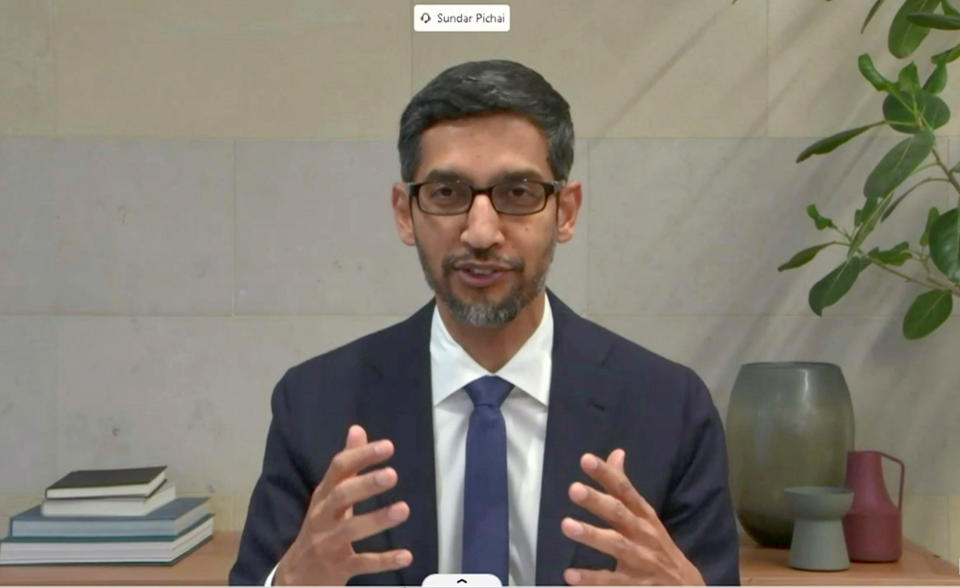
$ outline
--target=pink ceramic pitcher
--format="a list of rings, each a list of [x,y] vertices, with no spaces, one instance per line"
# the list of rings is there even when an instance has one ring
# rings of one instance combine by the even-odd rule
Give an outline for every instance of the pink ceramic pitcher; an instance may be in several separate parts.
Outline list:
[[[885,453],[869,451],[848,451],[845,486],[854,491],[853,505],[843,520],[844,534],[850,559],[854,561],[873,562],[897,561],[901,557],[902,545],[901,515],[905,467],[902,461]],[[882,460],[883,456],[899,464],[901,469],[898,502],[896,507],[889,497],[883,477]]]

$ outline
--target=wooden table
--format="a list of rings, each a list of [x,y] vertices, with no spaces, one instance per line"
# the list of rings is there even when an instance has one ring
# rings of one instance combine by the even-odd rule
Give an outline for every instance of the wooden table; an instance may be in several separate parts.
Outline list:
[[[220,532],[213,539],[173,566],[132,566],[128,565],[96,566],[0,566],[0,585],[90,585],[222,585],[226,583],[228,571],[236,556],[239,532]],[[813,585],[817,584],[844,585],[866,584],[873,585],[960,585],[960,576],[956,565],[937,557],[911,541],[905,541],[903,556],[900,561],[893,563],[853,563],[849,570],[838,572],[811,572],[791,569],[787,566],[788,550],[756,547],[751,541],[744,539],[741,544],[741,580],[744,585]]]
[[[741,542],[741,584],[746,585],[960,585],[960,576],[956,562],[949,562],[931,553],[914,542],[904,539],[902,558],[895,563],[861,563],[853,562],[848,570],[833,572],[819,572],[796,570],[787,565],[789,550],[759,547],[750,540],[743,538]]]

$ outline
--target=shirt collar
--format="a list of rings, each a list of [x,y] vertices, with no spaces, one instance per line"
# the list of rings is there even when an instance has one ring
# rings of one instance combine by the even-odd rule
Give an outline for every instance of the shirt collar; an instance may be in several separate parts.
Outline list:
[[[554,324],[549,298],[544,296],[544,311],[540,324],[516,353],[495,375],[501,377],[545,406],[548,405],[550,378],[552,366],[552,349]],[[474,380],[491,374],[474,360],[452,337],[440,317],[439,310],[435,307],[432,320],[430,346],[432,388],[432,403],[436,406]]]

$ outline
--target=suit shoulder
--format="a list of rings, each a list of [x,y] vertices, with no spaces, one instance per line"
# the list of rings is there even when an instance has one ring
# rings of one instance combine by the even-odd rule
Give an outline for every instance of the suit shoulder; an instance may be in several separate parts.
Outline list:
[[[652,385],[644,387],[648,390],[661,391],[670,395],[705,392],[709,399],[709,394],[703,381],[692,368],[662,355],[640,344],[587,319],[579,317],[582,340],[603,356],[597,359],[606,368],[612,370],[633,381],[642,381]]]
[[[428,303],[410,317],[306,360],[288,369],[281,380],[286,386],[296,388],[322,381],[350,379],[363,372],[389,370],[394,369],[396,364],[419,352],[426,353],[428,349],[430,327],[434,303]]]
[[[371,354],[376,355],[378,350],[388,348],[398,339],[399,332],[403,329],[407,321],[402,321],[374,332],[367,334],[335,348],[307,359],[289,368],[283,378],[293,383],[305,379],[315,379],[317,375],[332,370],[341,370],[361,367],[369,362]]]

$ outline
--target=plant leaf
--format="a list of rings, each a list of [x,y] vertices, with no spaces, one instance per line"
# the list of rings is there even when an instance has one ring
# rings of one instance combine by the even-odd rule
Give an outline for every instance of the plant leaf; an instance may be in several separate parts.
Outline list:
[[[874,123],[852,129],[846,130],[817,141],[809,146],[800,153],[796,160],[797,163],[801,162],[816,154],[825,154],[830,152],[855,137],[870,129],[880,125],[885,124],[886,121],[879,121]]]
[[[781,265],[777,268],[779,272],[803,266],[814,258],[819,252],[833,243],[824,243],[818,245],[806,248],[797,253],[789,260]]]
[[[960,16],[960,10],[953,6],[950,0],[941,0],[941,5],[945,14],[950,15],[956,16]]]
[[[934,71],[930,75],[924,83],[923,90],[933,95],[937,95],[945,88],[947,80],[947,71],[945,62],[941,62],[936,64]]]
[[[887,250],[882,250],[875,248],[869,252],[868,256],[871,258],[888,265],[900,266],[913,257],[909,250],[909,243],[905,241],[898,244],[892,248]]]
[[[862,257],[856,256],[848,259],[815,284],[810,290],[808,300],[810,307],[818,316],[822,316],[823,309],[839,301],[850,289],[864,268],[868,263]]]
[[[960,30],[960,16],[935,14],[914,13],[916,14],[910,14],[906,17],[912,24],[931,29],[948,30]]]
[[[939,210],[935,207],[931,207],[928,213],[925,229],[919,240],[920,246],[927,246],[929,243],[929,236],[931,228],[940,215]]]
[[[929,129],[934,130],[944,126],[950,119],[951,113],[949,108],[945,101],[939,97],[924,90],[920,90],[917,94],[917,104],[920,115]]]
[[[882,108],[885,120],[888,125],[895,130],[904,133],[912,134],[920,131],[922,129],[916,124],[916,119],[911,109],[895,96],[891,94],[884,99]]]
[[[869,23],[872,19],[885,0],[876,0],[876,1],[871,8],[868,13],[864,21],[860,31],[862,35]]]
[[[881,199],[905,181],[910,175],[931,153],[935,140],[934,135],[928,131],[921,131],[900,142],[888,152],[871,172],[864,185],[864,195],[870,200],[877,200]]]
[[[933,224],[929,232],[930,255],[935,265],[954,283],[960,283],[960,209],[955,208],[941,215]]]
[[[902,328],[905,338],[912,340],[925,337],[948,319],[952,311],[952,296],[950,292],[938,289],[929,291],[918,296],[911,305],[904,318]]]
[[[815,225],[818,230],[822,230],[828,227],[836,228],[832,220],[821,215],[818,210],[815,204],[811,204],[807,206],[806,211],[809,217],[814,220]]]
[[[898,75],[898,85],[901,91],[911,95],[917,92],[919,88],[919,76],[917,67],[915,63],[911,62],[901,69]]]
[[[950,49],[931,56],[931,61],[934,63],[949,63],[960,57],[960,44],[959,44]]]
[[[924,128],[935,129],[939,128],[946,124],[950,119],[951,114],[948,106],[941,98],[923,90],[919,90],[914,94],[916,110],[920,116],[922,126],[918,126],[914,111],[910,108],[900,99],[891,94],[886,97],[883,104],[883,111],[886,122],[896,131],[913,134],[919,132]]]
[[[893,19],[888,34],[888,49],[896,58],[904,58],[912,54],[922,42],[929,32],[929,28],[915,24],[908,19],[908,15],[926,14],[931,13],[940,5],[940,0],[906,0]]]
[[[863,53],[858,58],[858,68],[860,72],[867,81],[871,83],[877,91],[886,91],[894,85],[882,75],[876,68],[869,54]]]

